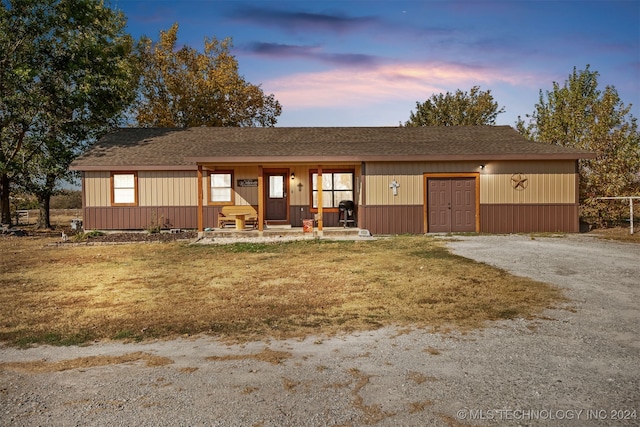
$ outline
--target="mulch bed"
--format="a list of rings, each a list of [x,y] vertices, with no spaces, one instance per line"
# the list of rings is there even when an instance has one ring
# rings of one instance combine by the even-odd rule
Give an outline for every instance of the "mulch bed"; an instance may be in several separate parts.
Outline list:
[[[66,240],[63,240],[62,231],[41,231],[27,230],[20,228],[14,228],[7,230],[0,231],[0,237],[38,237],[47,238],[56,237],[60,238],[60,243],[68,244],[116,243],[141,242],[171,242],[181,240],[191,240],[197,238],[197,232],[193,231],[181,231],[177,233],[171,233],[165,232],[159,233],[137,232],[126,232],[106,233],[102,235],[91,236],[87,235],[80,239],[76,238],[76,233],[69,230],[64,230],[67,236]]]
[[[170,242],[180,240],[186,240],[195,239],[197,236],[197,232],[162,233],[148,233],[144,232],[136,233],[131,233],[124,232],[120,233],[109,233],[101,236],[89,237],[85,238],[87,242],[105,242],[109,243],[144,242]],[[70,235],[67,242],[73,242],[74,240]]]

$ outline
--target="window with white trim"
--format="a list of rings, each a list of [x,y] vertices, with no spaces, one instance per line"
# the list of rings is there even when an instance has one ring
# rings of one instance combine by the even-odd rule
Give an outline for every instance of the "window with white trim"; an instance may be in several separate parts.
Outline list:
[[[340,201],[347,200],[354,201],[354,175],[353,171],[333,171],[327,172],[323,171],[322,176],[323,208],[338,208]],[[312,175],[312,208],[318,208],[318,175],[315,171]]]

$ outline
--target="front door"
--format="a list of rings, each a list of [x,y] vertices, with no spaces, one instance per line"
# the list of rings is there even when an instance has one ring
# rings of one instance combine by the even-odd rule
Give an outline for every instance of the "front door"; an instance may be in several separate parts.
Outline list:
[[[444,178],[440,179],[428,178],[428,222],[429,228],[428,232],[472,232],[476,231],[476,209],[475,178]]]
[[[288,223],[288,203],[287,199],[288,189],[288,172],[282,172],[265,172],[266,189],[265,194],[265,220],[275,223]]]

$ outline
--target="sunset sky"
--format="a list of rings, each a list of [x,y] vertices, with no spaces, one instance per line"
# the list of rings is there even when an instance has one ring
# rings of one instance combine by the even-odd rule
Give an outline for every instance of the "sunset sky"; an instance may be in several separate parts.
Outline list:
[[[407,120],[417,101],[423,102],[435,94],[469,89],[475,85],[490,91],[506,112],[498,116],[497,124],[513,126],[517,118],[533,111],[541,90],[551,90],[554,81],[563,84],[575,66],[581,71],[589,63],[592,71],[598,71],[600,87],[615,86],[625,104],[633,104],[632,115],[640,118],[640,0],[609,1],[483,0],[400,1],[385,0],[299,1],[133,0],[112,0],[112,7],[123,11],[128,19],[128,31],[135,37],[146,35],[154,40],[174,23],[179,23],[178,42],[201,50],[205,37],[232,38],[241,73],[251,83],[261,85],[265,94],[273,93],[284,108],[276,126],[394,126]]]

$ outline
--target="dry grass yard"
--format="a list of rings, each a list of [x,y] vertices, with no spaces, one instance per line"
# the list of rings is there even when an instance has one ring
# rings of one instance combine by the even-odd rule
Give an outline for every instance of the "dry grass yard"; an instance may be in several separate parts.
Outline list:
[[[630,227],[618,227],[602,229],[594,229],[591,233],[602,239],[611,240],[630,243],[640,243],[640,221],[636,221],[634,229],[634,234],[630,234]]]
[[[514,276],[492,267],[450,254],[441,242],[425,236],[411,237],[406,236],[372,241],[298,241],[278,244],[244,243],[225,245],[192,245],[180,243],[55,247],[47,244],[60,239],[21,237],[0,237],[0,313],[0,341],[22,346],[37,343],[68,345],[103,339],[132,340],[204,333],[235,341],[306,336],[310,334],[329,334],[376,328],[385,325],[410,325],[441,330],[478,328],[490,320],[532,316],[562,300],[561,292],[553,286]]]

